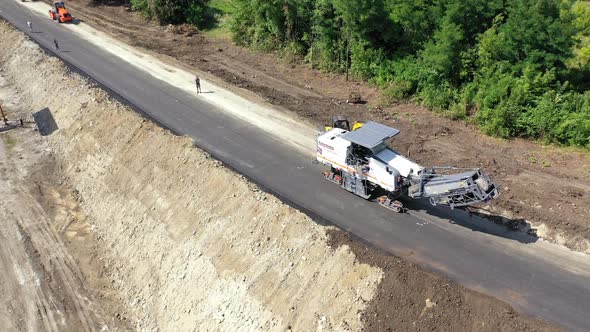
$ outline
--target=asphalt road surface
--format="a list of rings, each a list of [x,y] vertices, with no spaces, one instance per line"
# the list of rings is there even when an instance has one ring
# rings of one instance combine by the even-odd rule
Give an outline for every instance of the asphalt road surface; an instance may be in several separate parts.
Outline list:
[[[590,329],[590,261],[588,257],[522,234],[511,232],[488,221],[469,216],[461,211],[451,211],[445,208],[432,208],[421,202],[413,203],[409,214],[397,214],[345,192],[333,184],[323,180],[320,166],[312,164],[309,156],[304,155],[253,126],[243,122],[200,100],[196,94],[189,94],[151,76],[87,42],[51,20],[40,17],[12,1],[4,0],[0,3],[0,15],[23,31],[29,33],[25,22],[32,21],[36,32],[29,36],[48,49],[53,49],[53,39],[57,38],[63,51],[58,55],[116,93],[163,125],[178,133],[191,136],[199,146],[282,199],[308,213],[317,220],[329,222],[349,231],[368,243],[442,274],[464,285],[504,300],[520,311],[547,319],[571,330],[585,331]]]

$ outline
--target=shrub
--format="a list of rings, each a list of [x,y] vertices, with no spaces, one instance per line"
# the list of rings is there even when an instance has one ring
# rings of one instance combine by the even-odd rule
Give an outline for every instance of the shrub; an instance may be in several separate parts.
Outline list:
[[[132,9],[139,12],[143,15],[148,18],[151,18],[153,14],[151,10],[147,0],[131,0]]]
[[[388,87],[383,90],[383,102],[386,104],[390,104],[397,101],[403,100],[408,98],[412,95],[411,90],[412,92],[412,83],[405,81],[395,81],[390,83]]]
[[[383,51],[368,47],[366,43],[360,42],[351,42],[351,58],[350,73],[355,77],[367,80],[375,76],[379,70],[380,65],[384,60]]]
[[[366,80],[382,88],[384,101],[388,103],[407,98],[413,98],[453,119],[468,118],[486,133],[503,137],[528,137],[557,143],[588,146],[588,96],[583,92],[590,88],[590,50],[587,45],[590,38],[590,17],[588,8],[569,0],[447,0],[443,1],[383,0],[234,0],[237,4],[232,27],[233,39],[240,44],[266,50],[278,50],[290,60],[304,54],[307,62],[322,70],[340,72],[345,71],[347,40],[350,41],[350,72],[352,76]]]
[[[457,103],[457,97],[458,93],[456,88],[452,86],[449,82],[444,82],[440,84],[434,84],[425,86],[421,89],[418,96],[422,99],[422,103],[429,108],[436,110],[444,110],[448,109],[451,105]]]
[[[286,46],[281,49],[281,56],[283,59],[289,63],[294,63],[300,61],[305,53],[305,50],[303,46],[299,43],[293,42],[289,42]]]

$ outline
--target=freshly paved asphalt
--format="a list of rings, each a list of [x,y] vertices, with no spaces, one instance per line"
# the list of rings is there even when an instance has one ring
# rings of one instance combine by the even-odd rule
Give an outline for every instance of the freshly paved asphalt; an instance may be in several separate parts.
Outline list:
[[[354,196],[323,180],[320,167],[311,163],[311,159],[254,127],[235,118],[189,94],[160,81],[87,42],[51,20],[42,18],[10,0],[0,2],[0,15],[23,31],[47,49],[52,49],[53,38],[58,38],[62,51],[59,56],[157,121],[175,132],[192,137],[198,146],[211,153],[233,169],[245,175],[285,201],[308,213],[318,221],[329,222],[349,231],[362,240],[383,250],[407,259],[448,277],[464,285],[504,300],[523,312],[544,318],[572,330],[590,331],[590,258],[521,234],[511,232],[488,221],[444,208],[432,208],[423,202],[409,203],[413,209],[409,214],[397,214]],[[29,34],[26,28],[26,21],[32,21],[37,33]]]

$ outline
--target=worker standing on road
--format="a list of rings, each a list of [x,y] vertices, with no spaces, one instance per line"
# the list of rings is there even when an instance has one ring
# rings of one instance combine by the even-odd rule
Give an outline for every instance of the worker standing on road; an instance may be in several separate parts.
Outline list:
[[[55,46],[55,48],[58,52],[60,50],[58,42],[55,38],[53,41]]]
[[[27,21],[27,25],[31,33],[32,31],[33,33],[32,24],[30,21]]]
[[[196,75],[195,81],[196,85],[197,93],[201,93],[201,87],[200,78],[197,76]]]

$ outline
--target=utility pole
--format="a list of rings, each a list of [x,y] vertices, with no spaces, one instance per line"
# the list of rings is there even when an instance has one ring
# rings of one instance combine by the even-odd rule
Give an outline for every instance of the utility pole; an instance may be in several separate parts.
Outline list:
[[[350,50],[350,31],[351,30],[347,29],[346,46],[346,57],[345,61],[346,73],[346,80],[348,83],[349,79],[349,72]]]
[[[4,121],[5,126],[8,126],[8,119],[6,117],[5,113],[3,109],[0,104],[0,113],[2,117],[3,123]]]
[[[312,26],[311,38],[310,55],[311,68],[313,71],[314,67],[314,46],[315,44],[314,31]]]

